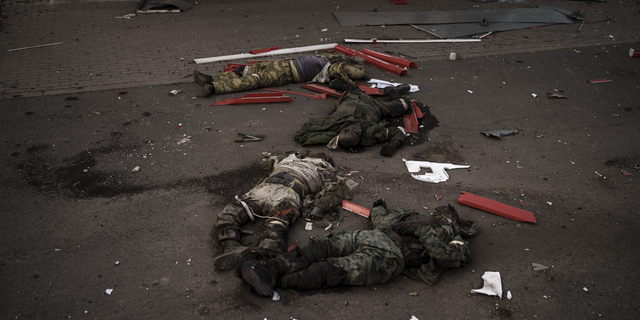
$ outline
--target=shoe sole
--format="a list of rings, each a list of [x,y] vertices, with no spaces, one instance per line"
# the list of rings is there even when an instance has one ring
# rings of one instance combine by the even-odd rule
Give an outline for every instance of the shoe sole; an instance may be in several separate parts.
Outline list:
[[[224,271],[229,270],[235,267],[239,259],[242,252],[248,248],[245,247],[241,247],[236,249],[231,252],[223,254],[219,256],[214,259],[214,267],[220,270]]]
[[[243,279],[253,287],[259,295],[267,297],[273,297],[273,289],[268,286],[261,281],[256,273],[254,268],[249,264],[245,264],[242,268],[242,273]]]

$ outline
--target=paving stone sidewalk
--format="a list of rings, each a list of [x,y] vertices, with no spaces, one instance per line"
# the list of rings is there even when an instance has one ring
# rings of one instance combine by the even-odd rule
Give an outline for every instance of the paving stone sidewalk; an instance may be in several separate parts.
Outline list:
[[[190,73],[195,69],[213,72],[221,71],[226,62],[195,65],[193,59],[243,53],[256,49],[275,46],[287,48],[333,43],[339,43],[355,49],[368,48],[406,57],[416,62],[434,59],[447,59],[451,51],[462,57],[469,57],[557,49],[573,49],[587,46],[618,44],[632,47],[640,42],[640,2],[627,0],[607,2],[565,1],[502,1],[483,3],[467,0],[410,1],[408,6],[393,6],[388,0],[362,1],[202,1],[183,13],[138,14],[130,19],[116,18],[135,12],[139,2],[92,2],[56,4],[41,0],[3,0],[0,6],[2,19],[0,23],[0,59],[2,66],[0,89],[2,99],[101,90],[191,82]],[[579,31],[581,23],[500,32],[477,43],[343,44],[344,38],[371,39],[421,39],[434,37],[408,26],[366,27],[340,27],[332,12],[407,11],[440,11],[528,7],[536,5],[546,5],[583,13],[587,21]],[[52,45],[13,51],[9,50],[46,44]]]

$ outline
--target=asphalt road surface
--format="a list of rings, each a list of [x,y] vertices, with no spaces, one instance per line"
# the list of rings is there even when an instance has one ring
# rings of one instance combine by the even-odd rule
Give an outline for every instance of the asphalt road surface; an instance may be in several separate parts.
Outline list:
[[[448,60],[416,61],[419,66],[402,79],[367,66],[373,77],[418,85],[421,91],[407,95],[427,106],[433,118],[390,159],[379,156],[380,145],[355,152],[330,150],[323,146],[302,148],[293,141],[294,132],[309,118],[327,115],[333,108],[332,100],[312,100],[296,95],[292,103],[216,106],[211,103],[239,95],[200,97],[202,88],[192,83],[29,98],[2,100],[1,215],[0,315],[4,319],[412,319],[633,319],[639,314],[637,209],[640,205],[639,60],[628,57],[628,46],[602,46],[594,47]],[[478,221],[481,233],[470,239],[473,261],[466,267],[446,272],[435,287],[403,277],[374,287],[340,287],[306,291],[278,290],[281,301],[262,298],[232,272],[214,271],[210,233],[218,212],[237,194],[245,193],[265,175],[257,165],[264,152],[325,152],[345,174],[361,184],[351,201],[369,208],[376,199],[384,198],[390,209],[404,208],[426,213],[440,205],[453,204],[463,218]],[[305,231],[303,219],[292,226],[290,242],[305,245],[309,236],[371,227],[369,220],[342,209],[331,217],[314,223],[313,231]],[[517,222],[456,203],[462,190],[535,213],[537,224]],[[467,164],[470,168],[449,171],[450,180],[436,185],[418,181],[410,177],[402,159]],[[469,292],[473,289],[482,288],[484,271],[499,271],[502,277],[503,299]],[[482,130],[519,129],[518,133],[497,139],[484,136]],[[260,142],[236,143],[237,132],[263,137]],[[279,88],[308,92],[297,84]],[[541,264],[550,268],[534,272],[532,263]],[[588,83],[593,79],[608,79],[612,82]],[[567,99],[549,98],[549,94],[563,95]]]

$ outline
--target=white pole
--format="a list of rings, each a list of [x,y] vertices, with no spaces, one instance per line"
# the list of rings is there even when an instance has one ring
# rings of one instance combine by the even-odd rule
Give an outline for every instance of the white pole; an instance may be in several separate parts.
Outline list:
[[[245,53],[233,55],[206,58],[196,59],[193,60],[198,64],[207,63],[223,61],[235,60],[249,58],[256,58],[277,55],[293,53],[313,51],[319,50],[330,49],[334,48],[334,47],[339,44],[335,43],[330,44],[318,45],[302,47],[282,49],[256,54]]]
[[[418,39],[396,40],[392,40],[374,39],[376,38],[368,39],[349,39],[345,38],[344,41],[347,43],[437,43],[460,42],[480,42],[482,39]]]
[[[63,42],[56,42],[58,43],[54,43],[48,44],[38,45],[27,47],[18,48],[12,49],[7,50],[9,51],[15,51],[27,49],[43,47],[57,45],[65,43]]]

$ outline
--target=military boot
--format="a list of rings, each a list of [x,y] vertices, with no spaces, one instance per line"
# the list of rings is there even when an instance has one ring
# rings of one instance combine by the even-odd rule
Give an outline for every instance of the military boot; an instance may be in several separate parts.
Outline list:
[[[334,89],[340,91],[348,91],[353,90],[358,88],[354,85],[350,84],[337,79],[333,79],[335,80],[331,80],[329,84],[329,88]]]
[[[202,86],[203,86],[206,84],[211,84],[213,80],[214,79],[210,76],[202,73],[197,70],[194,70],[193,74],[194,76],[194,82]]]
[[[204,84],[203,89],[203,96],[206,97],[215,93],[215,87],[211,84]]]
[[[229,270],[235,267],[242,253],[249,248],[244,246],[238,242],[233,240],[228,240],[223,244],[224,248],[223,253],[214,258],[214,267],[220,270],[224,271]]]
[[[384,87],[383,92],[386,96],[388,101],[389,100],[394,100],[400,98],[405,94],[409,92],[411,88],[411,86],[407,84],[402,84],[394,87],[392,86]]]
[[[271,261],[264,261],[260,262],[255,260],[246,260],[241,267],[241,273],[244,280],[254,288],[259,295],[267,297],[273,297],[275,285],[276,285],[278,269],[276,264]]]

